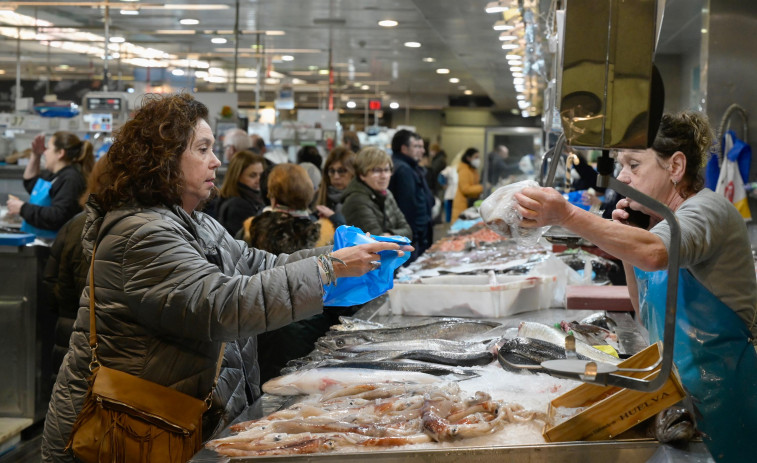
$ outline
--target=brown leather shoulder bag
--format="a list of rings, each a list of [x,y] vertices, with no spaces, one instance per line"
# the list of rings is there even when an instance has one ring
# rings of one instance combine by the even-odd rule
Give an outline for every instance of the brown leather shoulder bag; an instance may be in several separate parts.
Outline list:
[[[77,458],[85,463],[114,462],[186,462],[200,449],[202,442],[202,415],[209,407],[211,396],[218,380],[225,344],[221,346],[213,387],[206,400],[201,400],[168,387],[101,365],[97,357],[97,341],[95,325],[94,266],[96,246],[94,246],[90,269],[90,343],[92,358],[89,368],[92,374],[88,380],[89,386],[83,407],[74,424],[66,449],[72,451]]]

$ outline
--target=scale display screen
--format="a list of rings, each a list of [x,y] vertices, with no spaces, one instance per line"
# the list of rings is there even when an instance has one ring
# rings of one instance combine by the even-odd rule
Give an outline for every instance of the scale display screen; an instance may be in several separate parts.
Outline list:
[[[86,97],[86,107],[88,111],[97,112],[120,112],[122,109],[122,101],[120,98],[106,97]]]

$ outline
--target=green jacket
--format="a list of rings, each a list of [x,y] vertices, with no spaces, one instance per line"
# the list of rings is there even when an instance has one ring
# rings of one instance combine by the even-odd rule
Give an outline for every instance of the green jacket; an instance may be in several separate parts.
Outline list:
[[[391,192],[386,189],[386,196],[380,194],[369,187],[356,176],[344,191],[342,198],[342,212],[348,225],[353,225],[374,235],[380,235],[384,233],[404,236],[412,239],[412,230],[399,207]]]

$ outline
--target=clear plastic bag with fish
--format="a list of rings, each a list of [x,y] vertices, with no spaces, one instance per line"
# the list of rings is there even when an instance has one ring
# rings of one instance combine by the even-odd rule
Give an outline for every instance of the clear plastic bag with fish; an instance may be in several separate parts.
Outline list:
[[[483,201],[479,209],[482,219],[489,228],[503,236],[516,240],[522,246],[535,246],[548,227],[530,228],[524,228],[519,225],[523,218],[517,209],[517,204],[513,195],[528,187],[540,187],[534,180],[526,180],[504,186],[496,190]]]

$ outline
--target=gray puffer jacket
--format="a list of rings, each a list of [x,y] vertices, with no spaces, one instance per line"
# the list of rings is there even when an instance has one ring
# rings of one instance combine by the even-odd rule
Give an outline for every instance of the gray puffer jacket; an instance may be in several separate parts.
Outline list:
[[[255,249],[249,249],[244,242],[234,240],[221,225],[203,213],[188,214],[179,207],[122,208],[103,215],[91,200],[86,207],[87,216],[82,243],[86,262],[91,261],[94,242],[98,241],[95,259],[95,297],[99,360],[104,365],[175,389],[198,398],[204,398],[211,389],[221,342],[228,342],[213,408],[204,417],[205,438],[232,419],[252,400],[260,396],[255,335],[322,312],[322,285],[315,256],[330,250],[325,248],[278,256]],[[69,347],[56,381],[44,428],[42,452],[43,461],[73,461],[72,456],[63,451],[86,394],[91,352],[89,346],[89,286],[84,290]]]

